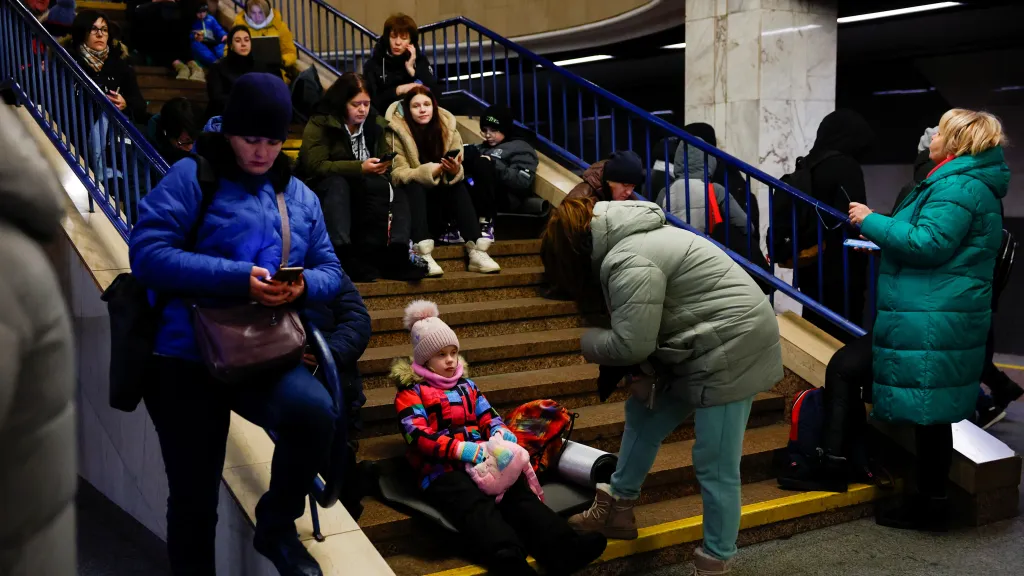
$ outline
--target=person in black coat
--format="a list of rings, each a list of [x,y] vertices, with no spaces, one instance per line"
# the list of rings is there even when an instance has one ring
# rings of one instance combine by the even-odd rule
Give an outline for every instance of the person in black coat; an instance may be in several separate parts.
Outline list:
[[[222,113],[232,88],[239,77],[250,72],[261,72],[277,74],[278,70],[271,67],[257,63],[251,53],[251,35],[249,30],[246,26],[238,25],[229,31],[227,44],[228,48],[225,56],[212,65],[206,72],[206,81],[208,100],[205,116],[207,120]]]
[[[418,45],[418,30],[415,21],[409,16],[399,13],[389,17],[385,23],[383,33],[380,37],[370,59],[364,66],[363,75],[368,81],[373,105],[378,114],[384,115],[389,105],[398,100],[415,85],[420,84],[425,85],[432,93],[439,94],[432,67],[426,55],[420,52]]]
[[[344,437],[347,447],[344,453],[344,476],[339,500],[354,519],[358,519],[362,511],[361,499],[365,490],[356,465],[357,444],[353,438],[355,432],[362,429],[360,411],[366,401],[357,362],[367,346],[371,335],[371,320],[361,296],[349,277],[343,271],[339,295],[328,304],[308,305],[304,312],[306,319],[323,333],[338,369],[343,394],[341,416],[345,423],[346,434],[341,434],[342,427],[337,428],[335,442]],[[302,361],[322,380],[325,376],[318,370],[316,358],[307,353]]]
[[[70,54],[84,71],[99,87],[107,98],[131,121],[138,124],[145,124],[148,120],[146,109],[146,102],[140,91],[134,70],[128,62],[126,52],[119,42],[111,42],[111,24],[106,15],[98,11],[88,10],[79,13],[73,21]]]
[[[818,127],[815,143],[803,162],[814,167],[811,177],[813,197],[844,214],[848,213],[850,202],[866,203],[866,193],[861,160],[873,144],[874,134],[867,122],[859,113],[846,109],[839,109],[827,115]],[[846,249],[843,244],[843,226],[830,216],[816,216],[823,221],[823,281],[821,285],[824,306],[842,316],[844,312],[844,286],[843,253]],[[867,271],[867,255],[851,250],[847,252],[848,269],[849,321],[863,327]],[[819,286],[816,260],[812,265],[800,268],[798,279],[799,290],[819,302]],[[804,307],[802,317],[846,344],[851,340],[852,336],[809,308]],[[846,231],[848,238],[858,238],[859,232],[850,226]]]

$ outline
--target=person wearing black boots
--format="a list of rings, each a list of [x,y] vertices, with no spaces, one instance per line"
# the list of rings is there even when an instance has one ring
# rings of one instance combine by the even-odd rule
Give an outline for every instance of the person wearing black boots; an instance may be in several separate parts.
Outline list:
[[[325,220],[332,243],[346,273],[356,282],[372,281],[381,276],[401,280],[416,280],[423,277],[427,270],[412,263],[409,250],[409,223],[400,217],[392,222],[389,216],[393,191],[388,177],[391,166],[383,136],[387,123],[371,109],[369,91],[365,80],[361,75],[351,72],[342,75],[328,90],[304,130],[297,170],[321,200]]]

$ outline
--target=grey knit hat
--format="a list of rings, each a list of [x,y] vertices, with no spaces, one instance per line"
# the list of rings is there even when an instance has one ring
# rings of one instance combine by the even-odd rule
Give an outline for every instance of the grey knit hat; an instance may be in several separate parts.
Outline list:
[[[405,309],[404,326],[410,330],[412,344],[414,348],[413,358],[415,363],[424,366],[440,350],[448,346],[459,348],[459,340],[453,330],[443,321],[439,317],[439,310],[435,303],[425,300],[417,300],[409,304]]]

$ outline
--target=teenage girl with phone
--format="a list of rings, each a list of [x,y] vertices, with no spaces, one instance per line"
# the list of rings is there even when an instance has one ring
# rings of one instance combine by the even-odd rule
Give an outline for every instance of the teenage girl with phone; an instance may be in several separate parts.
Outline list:
[[[330,87],[304,130],[297,170],[319,197],[331,241],[346,273],[355,281],[371,281],[381,276],[394,279],[413,280],[423,278],[423,269],[412,264],[409,257],[409,221],[398,219],[388,227],[392,193],[388,172],[394,156],[386,144],[384,133],[387,123],[373,111],[367,85],[361,74],[345,73]]]
[[[501,268],[487,253],[493,240],[481,237],[479,221],[466,185],[462,161],[462,142],[454,115],[439,106],[433,93],[425,86],[415,86],[405,93],[402,99],[390,105],[386,113],[388,145],[398,154],[393,161],[391,179],[396,191],[396,206],[407,206],[408,214],[401,217],[411,219],[411,238],[414,244],[412,249],[428,263],[428,276],[439,276],[444,273],[431,256],[435,240],[445,233],[450,222],[454,222],[466,245],[469,272],[496,273]],[[395,209],[395,222],[400,221],[400,211]]]

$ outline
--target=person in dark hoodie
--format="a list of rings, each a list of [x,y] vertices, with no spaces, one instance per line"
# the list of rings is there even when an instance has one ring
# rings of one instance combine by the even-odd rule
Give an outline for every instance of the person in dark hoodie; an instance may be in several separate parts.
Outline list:
[[[170,165],[188,156],[193,152],[195,140],[198,136],[200,128],[192,105],[186,98],[178,97],[170,100],[163,105],[160,112],[152,117],[148,126],[147,135],[157,151],[165,160]]]
[[[473,178],[472,198],[480,220],[482,237],[494,239],[493,221],[498,211],[506,212],[513,211],[530,195],[538,164],[537,152],[530,144],[517,136],[511,113],[508,108],[500,105],[493,105],[487,109],[481,118],[480,125],[483,144],[466,146],[464,163],[469,176]]]
[[[247,27],[240,25],[232,28],[228,33],[227,50],[225,56],[212,65],[206,73],[206,78],[208,102],[204,118],[208,119],[221,114],[227,101],[234,83],[243,75],[252,72],[279,73],[272,67],[257,63],[251,53],[251,33]]]
[[[810,195],[846,215],[851,202],[866,203],[865,183],[860,161],[873,144],[874,135],[866,120],[857,112],[846,109],[839,109],[827,115],[818,127],[815,143],[803,162],[813,167],[811,176],[812,186]],[[815,216],[823,219],[823,261],[822,304],[829,309],[842,315],[844,311],[844,242],[842,226],[837,226],[834,218]],[[849,312],[848,320],[857,325],[863,325],[867,274],[867,255],[850,250],[847,255]],[[814,311],[804,306],[803,318],[843,342],[850,342],[851,335]],[[816,260],[813,264],[803,267],[799,276],[799,290],[818,302],[819,288]],[[847,238],[857,238],[859,233],[855,228],[847,228]]]
[[[369,84],[372,103],[378,114],[384,114],[392,103],[401,99],[404,94],[417,84],[422,84],[435,94],[439,94],[432,67],[426,55],[419,51],[418,42],[418,29],[415,21],[409,16],[402,13],[395,13],[386,20],[383,31],[370,59],[364,66],[363,74]]]
[[[304,130],[298,161],[298,173],[317,194],[320,199],[332,244],[346,272],[357,282],[373,281],[380,276],[403,280],[417,280],[423,277],[425,270],[410,263],[408,245],[410,225],[406,218],[397,218],[389,223],[392,188],[388,177],[391,166],[391,160],[380,161],[389,148],[383,135],[388,123],[371,108],[367,84],[364,77],[352,71],[344,74],[329,88]]]

